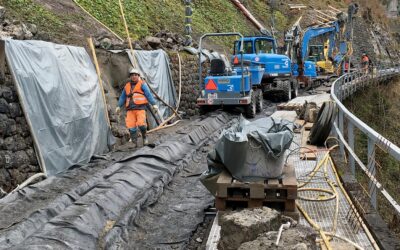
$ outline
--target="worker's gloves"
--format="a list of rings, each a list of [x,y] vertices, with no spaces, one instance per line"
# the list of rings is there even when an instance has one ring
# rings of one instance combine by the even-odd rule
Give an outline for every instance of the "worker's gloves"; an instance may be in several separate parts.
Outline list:
[[[156,105],[151,106],[153,107],[153,109],[157,111],[158,110],[158,106]]]
[[[120,107],[118,106],[115,111],[117,115],[118,114],[120,113]]]

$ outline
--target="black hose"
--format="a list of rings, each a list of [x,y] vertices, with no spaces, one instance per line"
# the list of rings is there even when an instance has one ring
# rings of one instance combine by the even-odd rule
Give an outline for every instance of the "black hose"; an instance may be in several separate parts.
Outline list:
[[[332,101],[328,101],[323,103],[318,113],[317,120],[312,127],[309,136],[309,140],[310,144],[315,145],[323,145],[325,141],[328,137],[330,133],[334,120],[336,117],[336,104]]]

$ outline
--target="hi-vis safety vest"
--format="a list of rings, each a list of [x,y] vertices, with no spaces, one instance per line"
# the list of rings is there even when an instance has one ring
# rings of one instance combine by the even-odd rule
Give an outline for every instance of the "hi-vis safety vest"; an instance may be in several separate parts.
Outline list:
[[[143,81],[141,80],[139,80],[134,87],[132,91],[131,87],[131,83],[129,81],[125,86],[125,90],[127,98],[126,99],[126,108],[128,109],[132,108],[131,106],[131,102],[136,105],[144,105],[148,103],[148,101],[143,92],[142,87]]]

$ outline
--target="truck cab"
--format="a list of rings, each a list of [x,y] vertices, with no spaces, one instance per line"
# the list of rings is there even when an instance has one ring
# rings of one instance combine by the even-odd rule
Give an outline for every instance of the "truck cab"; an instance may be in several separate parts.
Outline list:
[[[276,43],[274,37],[264,36],[254,36],[250,37],[245,37],[243,43],[243,60],[252,65],[260,65],[264,70],[261,87],[265,95],[274,92],[284,92],[282,99],[289,100],[297,95],[297,84],[293,79],[292,75],[291,60],[285,55],[277,54]],[[241,57],[240,50],[241,52],[240,44],[240,40],[234,42],[234,51],[232,60],[235,64]]]

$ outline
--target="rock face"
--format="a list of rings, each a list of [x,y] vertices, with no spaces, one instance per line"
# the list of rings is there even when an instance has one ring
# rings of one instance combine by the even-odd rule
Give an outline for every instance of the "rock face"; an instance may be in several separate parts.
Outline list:
[[[35,152],[33,147],[33,143],[27,123],[21,109],[14,84],[13,83],[10,73],[6,67],[5,73],[5,77],[0,77],[0,188],[7,192],[11,191],[14,188],[32,175],[40,171]]]
[[[353,46],[354,50],[353,57],[353,62],[356,67],[361,64],[361,59],[362,53],[366,53],[372,61],[373,64],[378,65],[378,61],[386,63],[396,62],[400,56],[400,52],[396,48],[397,45],[395,39],[393,39],[390,33],[382,28],[380,25],[371,21],[366,22],[365,18],[363,19],[358,17],[354,21],[354,31]]]
[[[28,24],[22,23],[19,21],[12,21],[8,19],[7,18],[7,13],[5,8],[1,6],[0,7],[0,37],[5,38],[9,37],[14,39],[21,40],[25,40],[34,39],[38,32],[37,26],[33,24]]]

